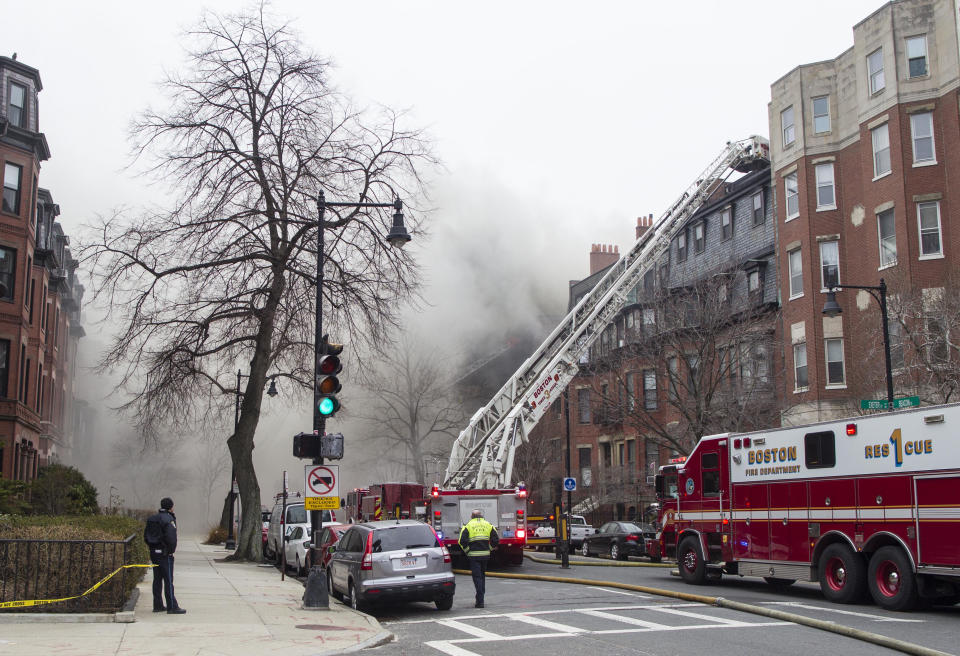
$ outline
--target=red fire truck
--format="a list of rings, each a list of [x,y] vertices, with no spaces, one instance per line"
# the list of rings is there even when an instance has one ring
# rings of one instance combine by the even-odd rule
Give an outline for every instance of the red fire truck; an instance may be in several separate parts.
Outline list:
[[[659,547],[662,554],[677,557],[681,578],[695,585],[725,574],[762,577],[773,585],[789,585],[796,580],[818,581],[825,598],[842,604],[862,599],[868,591],[878,605],[891,610],[908,610],[922,598],[942,603],[960,602],[960,442],[955,438],[960,427],[960,404],[950,404],[744,434],[724,434],[702,438],[685,462],[663,466],[655,481],[660,507]]]
[[[469,520],[474,509],[483,509],[485,519],[496,527],[499,538],[499,546],[493,553],[493,558],[498,564],[519,565],[523,564],[523,554],[527,533],[526,513],[527,493],[525,487],[521,484],[515,488],[507,489],[447,490],[434,485],[431,490],[430,504],[427,510],[431,524],[443,543],[452,554],[462,554],[458,542],[460,531]]]
[[[372,521],[396,517],[404,519],[418,519],[425,521],[427,504],[422,483],[389,483],[371,484],[366,490],[356,490],[359,503],[359,515],[354,517],[355,521]]]

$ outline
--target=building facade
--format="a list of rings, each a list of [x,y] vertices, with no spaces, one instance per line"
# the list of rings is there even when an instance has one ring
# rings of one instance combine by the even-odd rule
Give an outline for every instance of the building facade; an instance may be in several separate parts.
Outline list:
[[[3,190],[0,212],[0,478],[30,482],[40,467],[52,461],[69,460],[72,443],[71,417],[74,395],[73,384],[77,345],[84,333],[79,320],[83,290],[76,276],[77,263],[68,249],[69,241],[57,220],[60,210],[48,191],[39,187],[40,167],[51,155],[44,135],[39,128],[38,94],[43,89],[38,71],[12,58],[0,57],[0,180]]]
[[[808,423],[858,411],[860,399],[886,398],[882,325],[879,303],[868,290],[843,289],[841,285],[879,286],[882,278],[890,291],[890,337],[896,396],[917,394],[926,402],[943,402],[944,366],[951,359],[945,335],[953,321],[940,310],[955,281],[960,244],[960,208],[948,182],[960,175],[960,126],[958,122],[958,88],[960,81],[957,10],[954,0],[898,0],[885,5],[853,27],[853,46],[832,60],[799,66],[772,84],[769,117],[779,236],[778,241],[785,366],[791,373],[783,393],[787,407],[784,423]],[[841,286],[835,297],[844,311],[833,319],[822,314],[828,288],[835,283]],[[954,391],[955,379],[946,383]]]

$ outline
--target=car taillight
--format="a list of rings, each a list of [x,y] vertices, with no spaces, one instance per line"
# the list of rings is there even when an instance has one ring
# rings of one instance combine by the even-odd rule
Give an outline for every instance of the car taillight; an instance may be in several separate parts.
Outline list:
[[[361,564],[361,570],[372,570],[372,554],[373,532],[369,532]]]
[[[629,535],[626,537],[626,541],[633,542],[637,542],[639,539],[639,537],[635,535]]]
[[[434,533],[438,543],[442,551],[444,563],[451,563],[451,557],[449,552],[445,546],[441,543],[442,534],[434,530]],[[432,526],[430,530],[433,530]]]

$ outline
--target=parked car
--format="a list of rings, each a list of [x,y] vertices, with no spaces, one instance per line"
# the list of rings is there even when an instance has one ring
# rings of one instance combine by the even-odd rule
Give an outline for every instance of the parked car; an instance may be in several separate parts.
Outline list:
[[[284,538],[285,562],[287,567],[293,567],[297,575],[305,575],[309,567],[310,540],[309,537],[309,524],[299,524],[292,527],[290,531]]]
[[[329,562],[333,552],[332,547],[337,544],[341,537],[351,526],[350,524],[337,524],[324,525],[313,551],[308,561],[307,568],[312,564],[315,557],[319,559],[319,563],[320,567],[325,569]]]
[[[603,525],[597,533],[584,538],[581,547],[581,554],[585,556],[607,554],[614,560],[624,560],[629,556],[646,556],[651,554],[650,546],[656,537],[656,532],[651,525],[638,525],[630,522],[620,521],[613,521]],[[650,559],[659,562],[659,556]]]
[[[587,536],[595,534],[598,530],[587,523],[585,518],[581,515],[571,515],[568,524],[571,547],[576,548],[580,547]],[[548,523],[539,525],[534,531],[535,538],[555,538],[555,531],[552,520]],[[548,550],[553,549],[552,545]],[[553,541],[555,546],[555,539]]]
[[[416,520],[386,520],[352,525],[343,535],[336,545],[328,565],[327,585],[330,596],[341,601],[347,596],[353,608],[359,610],[372,603],[380,601],[433,601],[439,610],[448,610],[452,607],[455,590],[455,579],[448,550],[442,545],[432,527]]]
[[[303,501],[287,503],[286,509],[285,522],[282,502],[278,502],[273,509],[268,527],[267,542],[264,551],[264,557],[269,560],[274,560],[278,565],[281,561],[284,547],[283,535],[289,535],[295,526],[302,526],[309,538],[310,518]],[[323,510],[322,515],[322,520],[324,524],[337,522],[336,511]]]
[[[263,509],[261,513],[262,531],[262,545],[265,551],[265,549],[267,542],[268,531],[272,512],[268,510]]]

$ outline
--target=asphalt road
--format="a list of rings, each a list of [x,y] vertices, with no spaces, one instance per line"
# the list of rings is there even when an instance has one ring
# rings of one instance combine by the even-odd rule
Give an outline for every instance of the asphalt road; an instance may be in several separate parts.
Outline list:
[[[454,606],[449,612],[437,611],[433,604],[414,603],[375,608],[370,611],[398,640],[373,650],[378,654],[450,654],[456,656],[482,655],[587,653],[598,656],[629,654],[725,654],[748,655],[838,653],[869,656],[899,652],[820,630],[747,613],[603,586],[605,580],[720,597],[782,610],[899,639],[949,653],[960,653],[956,635],[960,606],[903,613],[886,612],[870,604],[840,606],[826,602],[815,585],[799,584],[778,590],[759,580],[731,578],[705,586],[693,587],[670,575],[670,569],[573,566],[569,569],[527,560],[523,567],[504,570],[508,572],[590,579],[597,584],[575,584],[488,578],[485,609],[474,609],[472,580],[466,575],[458,575]]]

